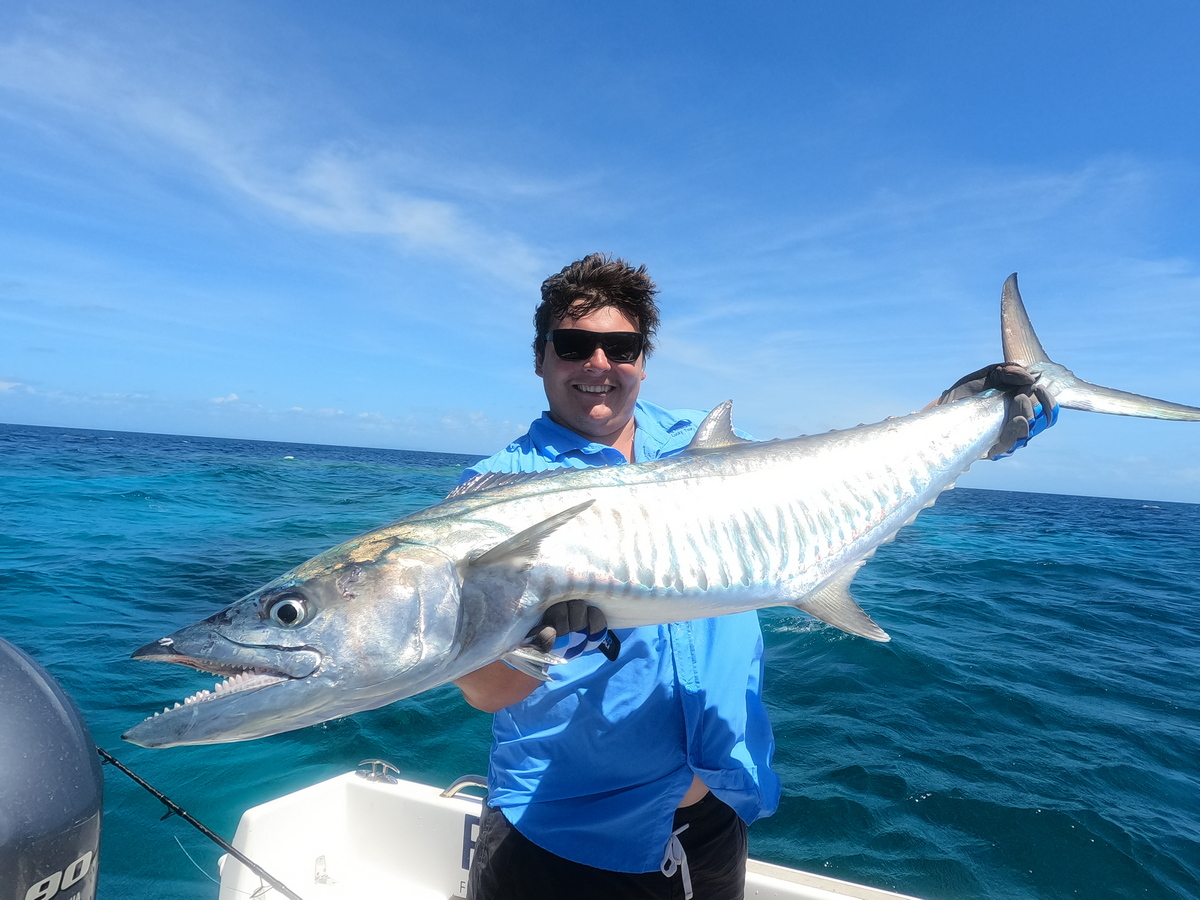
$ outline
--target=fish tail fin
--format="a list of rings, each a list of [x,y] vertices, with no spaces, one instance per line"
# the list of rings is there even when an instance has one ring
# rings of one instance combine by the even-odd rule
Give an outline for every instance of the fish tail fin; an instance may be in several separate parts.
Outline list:
[[[1200,421],[1200,408],[1144,396],[1093,384],[1077,377],[1074,373],[1050,359],[1033,329],[1018,289],[1017,276],[1014,272],[1005,282],[1002,293],[1001,310],[1002,338],[1005,360],[1026,367],[1061,407],[1108,414],[1183,421]]]

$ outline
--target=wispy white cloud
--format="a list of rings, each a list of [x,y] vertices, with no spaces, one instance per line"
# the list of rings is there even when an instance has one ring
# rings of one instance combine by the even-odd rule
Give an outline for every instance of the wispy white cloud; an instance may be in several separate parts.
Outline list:
[[[604,133],[562,129],[557,105],[574,99],[565,88],[526,98],[512,72],[496,71],[514,101],[501,101],[491,128],[460,114],[465,90],[492,71],[450,53],[455,84],[420,83],[432,57],[397,65],[358,60],[359,44],[347,43],[316,60],[253,40],[232,5],[213,18],[215,33],[192,34],[179,11],[153,21],[140,10],[137,34],[114,16],[67,24],[26,16],[0,40],[0,127],[28,143],[4,157],[46,182],[37,197],[62,204],[28,240],[39,256],[8,248],[26,286],[0,284],[0,333],[18,335],[0,399],[37,399],[44,409],[107,410],[151,431],[183,426],[245,436],[303,432],[319,440],[487,450],[518,434],[540,403],[524,343],[537,280],[572,257],[540,261],[539,242],[564,254],[603,249],[646,261],[663,287],[664,328],[645,396],[668,405],[703,406],[734,397],[740,426],[762,437],[841,427],[918,407],[960,374],[995,357],[997,300],[1002,279],[1015,268],[1049,352],[1090,379],[1183,400],[1200,398],[1200,371],[1190,363],[1200,332],[1200,279],[1190,242],[1176,234],[1170,252],[1152,244],[1165,201],[1190,175],[1111,143],[1097,159],[1063,151],[1056,167],[1015,145],[1005,164],[980,164],[981,155],[946,158],[945,129],[917,130],[920,146],[909,153],[880,138],[873,112],[815,156],[804,150],[837,127],[837,116],[810,116],[788,162],[786,113],[764,105],[742,111],[736,143],[716,139],[713,118],[738,111],[660,84],[662,101],[681,103],[668,144],[636,114],[590,118]],[[181,207],[152,191],[175,191],[221,230],[284,246],[278,265],[249,240],[244,256],[203,229],[171,231]],[[408,96],[426,87],[445,117],[414,120],[397,96],[360,103],[363,76],[378,82],[416,72]],[[96,172],[111,163],[112,178],[130,186],[137,216],[108,221],[109,194],[96,198]],[[511,171],[489,133],[552,170]],[[114,388],[153,386],[158,393],[90,395],[99,380]],[[389,302],[397,284],[413,292],[398,316]],[[752,83],[731,72],[730,96],[745,97]],[[163,240],[139,246],[156,221],[166,223]],[[857,143],[846,165],[832,150],[850,139]],[[211,261],[229,258],[231,271],[213,280]],[[277,19],[286,25],[321,23],[319,16]],[[34,352],[54,347],[56,369]],[[39,169],[43,147],[60,154]]]
[[[1141,222],[1160,201],[1170,178],[1162,168],[1127,158],[1109,158],[1062,171],[947,169],[934,176],[912,173],[906,187],[875,191],[833,212],[798,211],[740,226],[725,271],[672,272],[673,294],[665,303],[667,319],[646,391],[684,406],[735,398],[739,425],[764,438],[847,426],[917,409],[960,375],[999,357],[997,314],[1001,282],[1012,269],[1022,270],[1022,287],[1034,321],[1052,357],[1099,382],[1188,402],[1200,402],[1200,369],[1192,362],[1200,331],[1200,277],[1195,258],[1157,258],[1141,237]]]
[[[525,175],[510,176],[478,164],[465,164],[459,173],[449,160],[372,149],[359,140],[313,139],[285,103],[240,93],[236,83],[211,70],[176,73],[136,48],[53,28],[42,18],[39,26],[0,43],[0,97],[8,95],[0,114],[25,127],[45,131],[56,126],[68,134],[82,131],[125,153],[160,165],[196,167],[218,186],[296,226],[346,236],[363,236],[394,240],[403,251],[442,257],[512,279],[542,271],[537,252],[512,232],[485,224],[471,212],[473,206],[498,194],[537,195],[556,190]],[[457,196],[434,196],[427,191],[432,182],[443,195],[454,191]],[[390,141],[405,142],[404,134],[389,136]]]
[[[938,321],[992,305],[998,299],[1000,283],[1012,269],[1024,269],[1040,293],[1072,289],[1066,305],[1090,310],[1081,327],[1103,326],[1094,312],[1121,301],[1139,308],[1148,328],[1162,328],[1147,312],[1196,310],[1186,325],[1195,327],[1200,309],[1194,302],[1200,283],[1196,259],[1157,258],[1140,237],[1140,222],[1161,199],[1169,181],[1160,167],[1126,158],[1107,158],[1062,171],[945,168],[937,173],[908,172],[905,186],[875,190],[830,212],[804,211],[767,216],[735,226],[728,265],[717,279],[710,271],[676,274],[687,297],[687,311],[670,323],[688,334],[724,335],[754,325],[758,347],[790,341],[825,341],[841,331],[869,344],[879,335],[894,341],[897,323],[928,331]],[[869,322],[854,318],[869,311]],[[975,295],[986,282],[989,293]],[[744,284],[740,296],[730,289]]]
[[[226,436],[470,453],[504,445],[524,430],[524,426],[479,410],[449,409],[422,409],[394,415],[329,407],[272,406],[232,394],[203,401],[182,399],[153,392],[83,391],[64,389],[51,385],[34,385],[16,380],[0,382],[0,421],[37,423],[94,428],[114,428],[152,432],[203,433]]]

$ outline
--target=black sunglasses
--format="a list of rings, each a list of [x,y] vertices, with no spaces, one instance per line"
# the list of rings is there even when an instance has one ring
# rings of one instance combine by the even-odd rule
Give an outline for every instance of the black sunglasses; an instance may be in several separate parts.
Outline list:
[[[591,358],[597,347],[602,348],[606,356],[610,361],[618,363],[633,363],[641,355],[644,345],[644,336],[638,332],[600,332],[577,329],[555,329],[548,333],[547,340],[553,342],[555,353],[561,359],[569,361],[579,361]]]

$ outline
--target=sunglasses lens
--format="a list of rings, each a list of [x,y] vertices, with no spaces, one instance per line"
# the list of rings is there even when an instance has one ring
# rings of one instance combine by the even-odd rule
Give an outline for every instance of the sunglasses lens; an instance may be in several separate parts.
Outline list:
[[[554,346],[556,355],[561,359],[569,361],[578,361],[588,359],[593,355],[597,347],[601,347],[611,362],[626,363],[635,361],[642,352],[643,344],[643,336],[637,332],[595,332],[577,329],[556,329],[549,334]]]
[[[642,336],[638,333],[611,333],[603,336],[601,344],[607,357],[612,361],[626,363],[635,361],[641,352],[642,344]]]
[[[593,334],[585,331],[560,329],[550,332],[556,354],[561,360],[576,361],[588,358],[594,351],[596,344]]]

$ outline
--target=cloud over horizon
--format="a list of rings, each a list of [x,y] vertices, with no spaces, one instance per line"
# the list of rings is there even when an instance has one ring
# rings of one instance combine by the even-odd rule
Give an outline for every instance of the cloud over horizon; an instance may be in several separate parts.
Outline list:
[[[1085,59],[1016,41],[1006,17],[951,8],[919,22],[885,13],[868,29],[797,7],[730,19],[714,6],[687,24],[643,9],[639,34],[620,44],[617,23],[591,22],[596,41],[565,60],[538,54],[579,17],[570,9],[461,12],[400,10],[332,17],[314,5],[149,10],[120,2],[103,12],[69,1],[51,11],[0,11],[1,187],[8,203],[0,218],[0,420],[490,453],[518,434],[545,404],[529,356],[530,320],[542,277],[596,249],[648,264],[660,286],[664,325],[645,396],[669,406],[708,406],[733,397],[740,425],[761,438],[841,427],[908,411],[997,354],[996,303],[1003,278],[1017,270],[1035,323],[1051,355],[1090,381],[1200,403],[1200,282],[1194,209],[1200,158],[1180,137],[1194,127],[1171,112],[1195,84],[1146,80],[1174,64],[1162,49],[1131,42],[1119,19],[1096,21],[1099,55]],[[1021,459],[971,473],[971,481],[1104,493],[1113,485],[1200,500],[1192,464],[1198,440],[1183,426],[1156,432],[1109,419],[1093,425],[1065,423]],[[1139,103],[1093,93],[1088,77],[1150,88]],[[1001,80],[987,61],[1002,46],[1014,68]],[[805,55],[792,52],[795,36],[821,36]]]

